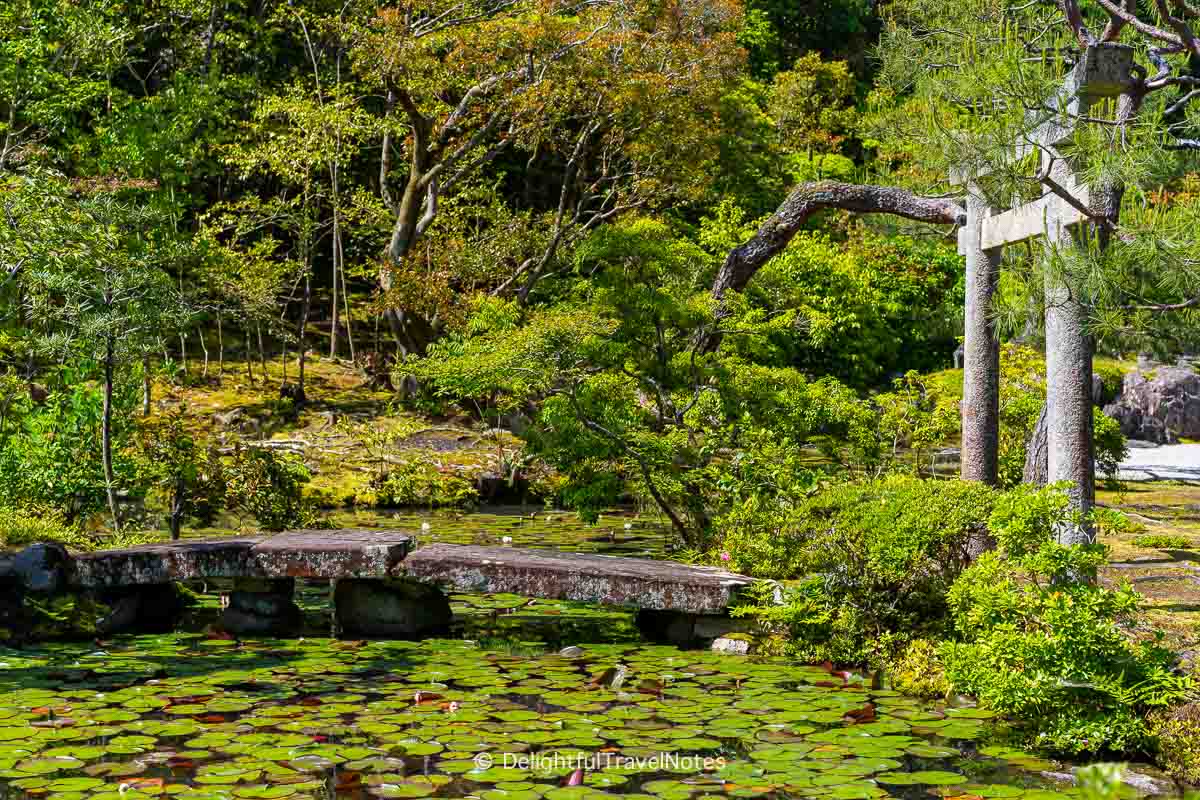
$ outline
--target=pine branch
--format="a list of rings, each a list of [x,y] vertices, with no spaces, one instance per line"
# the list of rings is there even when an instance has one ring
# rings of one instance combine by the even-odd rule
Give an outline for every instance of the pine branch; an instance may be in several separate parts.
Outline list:
[[[715,280],[712,293],[719,301],[729,290],[740,291],[747,285],[756,272],[785,247],[811,217],[822,210],[839,209],[860,213],[883,213],[934,224],[965,225],[966,212],[960,205],[948,199],[922,197],[901,188],[850,184],[826,181],[798,185],[778,209],[749,240],[730,251]]]

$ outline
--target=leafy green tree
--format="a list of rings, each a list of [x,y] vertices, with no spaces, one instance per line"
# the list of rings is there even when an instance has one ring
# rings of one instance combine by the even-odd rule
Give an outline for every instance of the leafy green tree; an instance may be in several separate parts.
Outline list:
[[[630,4],[610,2],[545,7],[524,1],[500,4],[437,3],[417,13],[385,8],[369,26],[353,56],[359,75],[373,76],[387,94],[386,132],[382,146],[380,192],[395,218],[380,280],[391,331],[405,352],[421,353],[445,322],[419,308],[424,254],[416,246],[438,216],[439,202],[478,170],[513,148],[535,162],[546,160],[554,171],[553,205],[547,211],[549,233],[543,251],[522,261],[511,275],[495,277],[496,290],[524,299],[552,266],[560,245],[626,212],[694,190],[703,177],[697,156],[715,143],[708,107],[741,59],[733,38],[740,14],[736,4],[714,1],[697,6],[654,0]],[[402,148],[404,166],[393,168],[397,148]],[[397,194],[390,188],[402,176]]]
[[[223,504],[225,491],[223,468],[218,454],[213,450],[206,453],[186,426],[186,407],[168,413],[164,418],[144,427],[139,431],[141,464],[139,464],[141,476],[150,480],[166,497],[169,532],[173,541],[180,538],[183,523],[185,516],[193,516],[210,523]]]
[[[1,242],[21,252],[21,316],[35,322],[40,350],[60,358],[83,357],[98,365],[103,401],[99,441],[109,508],[115,528],[119,528],[113,460],[114,390],[120,369],[132,363],[141,364],[143,354],[156,343],[160,330],[179,325],[182,311],[161,260],[172,252],[144,231],[155,230],[156,214],[106,193],[72,195],[62,180],[34,173],[13,176],[7,183],[6,199],[21,221],[15,230],[10,226]]]
[[[126,46],[133,34],[122,18],[121,4],[107,0],[15,0],[0,7],[0,173],[25,160],[38,159],[38,148],[70,138],[78,115],[99,109],[108,95],[111,77],[126,60]]]
[[[716,354],[702,351],[694,332],[712,323],[713,303],[706,288],[717,259],[658,220],[633,218],[595,231],[576,251],[578,301],[531,311],[523,323],[515,306],[488,301],[462,328],[431,348],[427,358],[406,366],[446,399],[514,408],[536,404],[536,418],[525,438],[531,451],[564,475],[560,499],[592,516],[629,492],[666,515],[684,545],[702,550],[711,543],[713,518],[752,495],[764,502],[799,485],[811,486],[818,473],[807,467],[800,448],[819,439],[829,459],[859,468],[877,469],[884,451],[875,430],[876,412],[833,379],[809,381],[793,368],[761,365],[744,354],[765,351],[764,340],[781,326],[778,317],[738,318],[727,335],[738,343]]]

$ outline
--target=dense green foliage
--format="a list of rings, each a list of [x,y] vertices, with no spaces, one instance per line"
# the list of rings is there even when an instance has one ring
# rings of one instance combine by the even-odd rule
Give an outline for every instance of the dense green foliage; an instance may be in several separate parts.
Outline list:
[[[593,520],[612,505],[632,503],[668,521],[675,554],[764,579],[739,612],[764,622],[773,647],[806,660],[888,666],[905,692],[968,692],[996,711],[1024,719],[1039,744],[1056,751],[1149,750],[1151,716],[1182,737],[1188,721],[1169,710],[1191,691],[1162,650],[1129,639],[1137,595],[1097,585],[1101,548],[1057,546],[1062,495],[1022,489],[1028,447],[1048,398],[1041,340],[1046,285],[1066,276],[1087,298],[1091,339],[1107,354],[1178,353],[1199,342],[1195,242],[1200,202],[1186,106],[1195,77],[1182,75],[1184,40],[1154,51],[1092,3],[1029,3],[837,0],[429,0],[425,2],[12,0],[0,12],[0,545],[55,539],[78,549],[216,524],[270,531],[324,525],[315,504],[467,508],[500,482]],[[880,182],[959,199],[948,173],[966,169],[993,206],[1050,192],[1050,156],[1088,163],[1083,181],[1118,191],[1106,221],[1092,208],[1076,248],[1009,247],[993,315],[1003,336],[999,487],[939,479],[960,432],[961,374],[951,368],[963,328],[964,268],[949,230],[825,208],[785,232],[792,187],[810,181]],[[1107,99],[1056,155],[1011,159],[1091,34],[1111,22],[1110,41],[1139,42],[1138,124],[1123,127]],[[469,474],[455,459],[396,453],[418,426],[388,425],[404,414],[498,443],[496,461]],[[1094,409],[1097,469],[1111,479],[1127,450],[1117,423]],[[760,231],[787,244],[731,291],[721,281]],[[311,364],[327,354],[362,380],[333,407]],[[351,438],[370,452],[370,465],[312,489],[318,465],[335,472]],[[1103,403],[1114,399],[1123,377],[1113,365],[1099,367]],[[182,398],[237,397],[239,419]],[[1127,520],[1101,510],[1094,516],[1101,533],[1127,532]]]
[[[1067,498],[1058,488],[997,492],[975,484],[895,478],[880,481],[834,485],[806,497],[786,513],[731,514],[721,546],[734,566],[761,577],[785,580],[760,585],[752,601],[735,612],[756,618],[784,640],[776,645],[809,661],[868,662],[894,670],[899,688],[933,696],[952,691],[975,694],[983,705],[1020,721],[1037,745],[1056,752],[1136,751],[1153,747],[1148,716],[1186,700],[1193,690],[1192,679],[1175,671],[1173,654],[1153,643],[1133,643],[1124,629],[1138,609],[1139,598],[1128,583],[1111,590],[1096,583],[1097,568],[1107,558],[1104,546],[1062,546],[1055,541],[1055,531],[1067,516]],[[979,554],[993,539],[998,547]]]
[[[980,522],[988,517],[996,497],[986,486],[957,482],[931,482],[905,476],[868,482],[838,484],[799,499],[788,509],[747,503],[722,520],[722,547],[737,570],[763,578],[799,580],[783,585],[780,605],[772,587],[758,604],[738,610],[786,627],[798,655],[809,661],[861,662],[890,656],[894,637],[934,636],[944,631],[947,610],[945,594],[970,561],[972,549],[981,547],[985,532]]]
[[[1126,751],[1148,747],[1150,736],[1145,716],[1187,700],[1193,688],[1191,677],[1175,673],[1173,654],[1153,643],[1132,643],[1123,629],[1136,612],[1139,598],[1128,583],[1111,590],[1096,584],[1096,572],[1107,556],[1102,545],[1065,547],[1054,540],[1054,532],[1068,513],[1065,495],[1051,490],[1018,490],[1001,497],[988,523],[1000,547],[983,555],[960,576],[948,595],[955,636],[942,650],[948,680],[959,689],[977,695],[984,705],[1029,721],[1039,745],[1058,752]]]

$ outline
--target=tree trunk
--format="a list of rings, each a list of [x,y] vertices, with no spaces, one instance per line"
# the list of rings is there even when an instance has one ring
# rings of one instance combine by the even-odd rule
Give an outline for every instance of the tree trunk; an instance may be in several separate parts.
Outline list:
[[[151,411],[152,399],[151,364],[149,353],[143,355],[142,366],[142,416],[149,416]]]
[[[267,362],[261,326],[261,322],[256,322],[255,324],[260,364],[264,382],[264,386],[269,383]]]
[[[218,312],[216,316],[216,320],[218,340],[218,366],[217,381],[219,387],[222,384],[224,372],[224,344],[222,324],[222,315]]]
[[[720,324],[728,315],[722,302],[729,291],[742,291],[753,277],[770,259],[783,250],[814,214],[826,209],[841,209],[861,213],[885,213],[924,222],[960,225],[966,222],[966,211],[948,199],[922,197],[898,188],[826,182],[800,184],[749,240],[730,251],[718,272],[711,291],[717,303],[716,329],[701,333],[698,340],[699,348],[705,351],[716,350],[721,340]]]
[[[338,201],[338,171],[336,165],[330,168],[333,197],[332,260],[332,291],[330,345],[330,358],[336,359],[338,355],[339,295],[339,277],[342,271],[340,260],[340,211]]]
[[[428,154],[426,146],[431,134],[432,123],[418,112],[414,106],[406,109],[412,122],[412,155],[409,174],[399,203],[393,206],[395,220],[387,251],[387,259],[380,277],[380,285],[385,297],[393,287],[393,269],[402,265],[425,230],[432,222],[436,213],[437,183],[424,183],[429,176]],[[433,327],[426,321],[402,309],[386,307],[384,313],[402,358],[409,354],[422,355],[433,337]],[[386,192],[386,170],[389,139],[385,138],[383,169],[381,173],[381,189]]]
[[[105,340],[104,376],[101,437],[103,470],[106,484],[107,499],[113,522],[113,530],[119,532],[120,528],[115,488],[115,479],[112,461],[112,408],[115,358],[114,351],[114,334],[108,333]]]
[[[182,383],[187,384],[188,361],[186,345],[186,332],[180,332],[179,336],[180,344],[180,371]]]
[[[1026,455],[1022,482],[1034,486],[1043,486],[1047,485],[1048,467],[1048,455],[1047,406],[1043,405],[1034,428],[1031,432],[1026,447]]]
[[[252,370],[253,358],[253,353],[250,329],[248,323],[245,329],[245,353],[247,378],[250,384],[254,384],[254,379]]]
[[[1046,277],[1045,321],[1047,377],[1047,481],[1051,482],[1070,481],[1071,510],[1081,517],[1081,522],[1069,522],[1060,527],[1058,538],[1062,544],[1085,544],[1095,541],[1095,531],[1090,519],[1095,502],[1094,422],[1092,406],[1094,343],[1088,332],[1088,300],[1068,258],[1078,245],[1070,230],[1050,231],[1058,239],[1053,243],[1068,257],[1061,260],[1065,266],[1064,270],[1048,269]],[[1119,218],[1124,189],[1120,184],[1110,183],[1093,188],[1092,209],[1101,218],[1088,224],[1087,231],[1095,240],[1101,253],[1106,249]],[[1118,98],[1114,135],[1123,137],[1138,113],[1144,98],[1134,81],[1128,80],[1131,89]],[[1061,186],[1072,180],[1071,165],[1064,157],[1052,164],[1051,175]]]
[[[305,372],[306,360],[306,331],[311,304],[311,284],[309,275],[306,271],[304,279],[304,290],[297,334],[298,340],[298,357],[297,404],[301,405],[306,402]]]
[[[1068,481],[1073,485],[1069,492],[1072,510],[1087,515],[1094,506],[1093,424],[1091,394],[1093,352],[1091,340],[1087,333],[1087,310],[1082,300],[1078,283],[1069,275],[1050,268],[1046,277],[1046,323],[1047,405],[1047,478],[1050,483]],[[1064,544],[1085,544],[1094,541],[1094,531],[1087,522],[1080,524],[1065,524],[1059,532],[1059,541]],[[1071,232],[1062,232],[1058,245],[1068,250],[1076,246]]]
[[[346,329],[350,360],[353,362],[356,357],[352,325],[353,327],[353,320],[349,303],[344,264],[344,252],[340,238],[338,242],[339,254],[340,273],[344,318],[344,322]]]
[[[202,378],[206,381],[208,376],[209,366],[209,353],[203,331],[203,329],[198,327],[198,336],[203,355]]]
[[[999,417],[999,342],[991,315],[991,303],[999,281],[1001,254],[999,250],[981,250],[982,222],[989,210],[978,191],[972,186],[968,196],[968,226],[964,229],[963,243],[966,250],[966,281],[965,332],[963,352],[963,374],[961,476],[963,480],[978,481],[991,486],[998,483]]]
[[[172,496],[171,511],[169,517],[169,528],[172,541],[180,540],[186,489],[186,485],[182,478],[178,478],[173,489]]]

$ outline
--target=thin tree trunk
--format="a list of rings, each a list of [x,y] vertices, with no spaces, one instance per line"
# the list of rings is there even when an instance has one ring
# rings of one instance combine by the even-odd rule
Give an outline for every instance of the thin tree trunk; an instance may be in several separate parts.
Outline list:
[[[218,341],[218,369],[217,380],[218,386],[222,385],[224,373],[224,344],[222,322],[222,316],[218,311],[216,318]]]
[[[206,381],[208,376],[209,368],[209,353],[202,328],[198,328],[198,335],[203,355],[202,378]]]
[[[142,367],[142,416],[149,416],[151,411],[152,399],[151,364],[149,353],[143,354]]]
[[[346,287],[346,280],[344,262],[344,252],[340,237],[338,241],[340,274],[344,312],[344,317],[350,358],[353,363],[356,357],[352,326],[353,326],[353,320],[349,303],[349,299],[348,291]]]
[[[260,364],[263,377],[264,385],[269,384],[268,370],[264,344],[261,326],[261,322],[256,322],[255,324]]]
[[[252,365],[254,357],[252,347],[251,334],[248,322],[245,331],[245,353],[247,377],[250,384],[254,384],[254,378],[252,370]]]
[[[991,303],[998,284],[1001,259],[1000,250],[981,250],[983,220],[990,210],[975,187],[970,187],[968,197],[968,224],[963,237],[966,250],[966,300],[964,321],[963,373],[961,478],[994,486],[998,483],[999,417],[999,342],[991,315]]]
[[[172,541],[178,541],[181,536],[182,523],[186,488],[184,481],[180,478],[176,480],[172,495],[171,511],[169,517],[169,528]]]
[[[341,257],[341,248],[340,211],[338,201],[338,170],[336,164],[330,166],[333,200],[332,260],[332,291],[330,345],[330,358],[336,359],[338,355],[339,321],[339,279],[342,272]]]
[[[298,345],[299,349],[298,362],[297,402],[303,405],[306,401],[305,373],[306,359],[306,332],[311,304],[311,282],[307,270],[304,279],[304,290],[301,309],[300,320],[298,326]]]
[[[112,518],[114,531],[119,532],[120,528],[115,488],[115,479],[112,461],[112,409],[114,374],[114,334],[108,333],[105,340],[104,377],[101,439],[102,451],[102,462],[106,485],[107,500]]]
[[[180,345],[180,353],[181,379],[183,383],[187,383],[188,371],[188,360],[186,342],[186,332],[181,331],[179,335]]]

